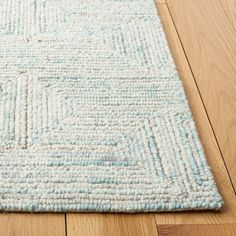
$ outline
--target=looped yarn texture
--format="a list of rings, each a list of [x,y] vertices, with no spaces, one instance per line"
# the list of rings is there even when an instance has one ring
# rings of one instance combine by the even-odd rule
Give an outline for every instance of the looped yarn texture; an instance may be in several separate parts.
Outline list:
[[[148,211],[167,211],[195,209],[221,209],[223,202],[218,192],[200,142],[187,100],[167,43],[153,0],[0,0],[0,180],[0,210],[7,211],[104,211],[125,212]]]

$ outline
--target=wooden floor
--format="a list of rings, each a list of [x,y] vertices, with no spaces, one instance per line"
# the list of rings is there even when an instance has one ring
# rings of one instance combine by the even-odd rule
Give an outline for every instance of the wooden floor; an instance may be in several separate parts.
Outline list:
[[[198,212],[143,214],[97,214],[93,213],[43,214],[0,214],[0,236],[49,236],[77,236],[81,235],[86,236],[118,236],[135,235],[133,236],[154,235],[208,236],[215,235],[232,236],[236,235],[236,197],[235,193],[236,185],[236,0],[157,0],[157,7],[163,23],[169,43],[188,97],[207,157],[216,179],[218,187],[225,201],[225,206],[222,212]]]

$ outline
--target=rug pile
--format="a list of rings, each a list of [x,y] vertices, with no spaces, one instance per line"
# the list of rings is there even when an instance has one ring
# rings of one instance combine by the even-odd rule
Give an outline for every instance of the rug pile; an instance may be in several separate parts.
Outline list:
[[[0,211],[97,211],[124,212],[220,209],[223,203],[203,151],[186,97],[168,46],[163,29],[153,0],[0,0]]]

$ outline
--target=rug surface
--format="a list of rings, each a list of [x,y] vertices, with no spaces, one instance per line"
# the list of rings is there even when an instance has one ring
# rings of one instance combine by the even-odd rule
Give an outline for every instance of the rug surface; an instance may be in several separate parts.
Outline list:
[[[0,210],[5,211],[112,211],[116,212],[161,211],[204,209],[220,209],[223,203],[202,148],[185,94],[169,49],[161,23],[153,0],[0,0],[0,193]]]

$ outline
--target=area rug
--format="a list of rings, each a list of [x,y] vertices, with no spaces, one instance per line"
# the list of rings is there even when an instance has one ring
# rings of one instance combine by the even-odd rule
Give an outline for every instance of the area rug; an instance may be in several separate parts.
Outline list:
[[[83,211],[116,212],[172,211],[222,208],[223,202],[204,154],[183,87],[171,55],[159,17],[153,0],[0,0],[0,211]]]

